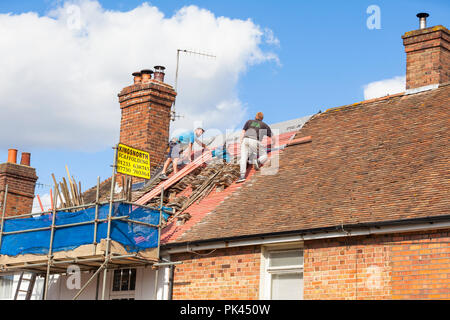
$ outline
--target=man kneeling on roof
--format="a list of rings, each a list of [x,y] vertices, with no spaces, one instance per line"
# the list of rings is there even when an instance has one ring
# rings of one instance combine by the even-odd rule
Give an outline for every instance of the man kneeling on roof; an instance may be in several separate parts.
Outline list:
[[[248,120],[245,124],[241,133],[240,139],[241,147],[240,170],[240,179],[236,182],[241,182],[245,181],[245,175],[247,167],[247,160],[250,156],[250,162],[253,162],[256,170],[267,160],[267,150],[261,142],[265,136],[272,137],[272,132],[269,126],[262,121],[264,116],[262,112],[258,112],[256,115],[255,120]]]
[[[192,160],[192,147],[195,142],[207,149],[207,146],[198,139],[204,132],[204,129],[199,127],[193,131],[187,132],[182,133],[175,137],[173,137],[169,143],[169,150],[165,164],[164,164],[160,179],[164,180],[168,179],[166,171],[172,160],[173,162],[173,171],[175,175],[178,171],[178,165],[181,154],[185,151],[187,152],[187,161],[189,164]]]

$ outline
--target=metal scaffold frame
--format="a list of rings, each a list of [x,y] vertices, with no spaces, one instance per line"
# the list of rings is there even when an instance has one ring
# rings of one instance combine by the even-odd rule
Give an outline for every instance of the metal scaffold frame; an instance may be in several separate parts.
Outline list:
[[[30,263],[26,262],[19,265],[7,266],[0,272],[8,272],[19,270],[26,272],[33,272],[45,276],[45,282],[43,296],[44,301],[48,299],[49,279],[51,274],[62,274],[67,272],[63,265],[78,265],[81,271],[95,271],[73,298],[75,301],[92,281],[95,277],[99,281],[100,272],[103,271],[102,295],[102,300],[105,300],[106,292],[107,273],[108,269],[116,269],[122,266],[138,266],[153,265],[157,267],[159,262],[160,242],[163,212],[173,214],[173,212],[165,210],[162,205],[162,199],[161,205],[157,208],[135,203],[122,199],[114,200],[115,175],[117,156],[117,146],[115,146],[113,172],[111,182],[111,191],[109,201],[99,202],[99,192],[100,178],[97,179],[97,191],[95,203],[80,205],[66,208],[56,209],[57,205],[57,193],[53,192],[53,206],[52,210],[39,213],[39,215],[52,214],[52,221],[51,226],[18,231],[4,232],[4,224],[5,220],[26,217],[36,216],[36,213],[25,214],[14,216],[6,216],[6,200],[8,192],[8,185],[6,185],[0,224],[0,249],[3,235],[8,235],[36,231],[51,230],[50,237],[49,248],[47,256],[47,262]],[[137,253],[123,255],[111,254],[111,223],[116,220],[120,220],[125,222],[138,224],[150,227],[158,228],[157,255],[157,262],[142,257]],[[94,238],[92,243],[95,247],[91,258],[77,258],[54,260],[53,249],[54,233],[56,229],[83,225],[94,224]],[[123,203],[138,207],[159,211],[159,221],[158,225],[137,221],[130,219],[128,215],[112,217],[112,208],[114,203]],[[78,209],[83,209],[95,206],[95,218],[89,221],[60,225],[55,225],[56,216],[60,212],[65,212]],[[105,222],[108,222],[107,229],[106,246],[103,255],[99,256],[96,251],[97,241],[96,242],[98,225]],[[99,205],[109,204],[109,211],[106,219],[98,219],[98,215]],[[161,190],[161,199],[165,196],[163,187]],[[98,297],[98,282],[97,287],[96,297]],[[46,268],[45,272],[41,268]]]

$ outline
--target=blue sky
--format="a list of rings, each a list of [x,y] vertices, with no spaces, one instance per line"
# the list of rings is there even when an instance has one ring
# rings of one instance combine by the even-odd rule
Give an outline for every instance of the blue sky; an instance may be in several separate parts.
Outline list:
[[[267,42],[259,44],[260,48],[276,55],[279,62],[271,60],[251,65],[239,74],[233,90],[245,108],[245,116],[237,122],[237,127],[258,111],[264,112],[266,122],[273,123],[313,114],[325,109],[364,100],[364,86],[372,82],[403,76],[405,72],[405,55],[401,37],[405,32],[418,28],[417,12],[430,12],[429,26],[442,24],[447,27],[450,15],[450,2],[437,0],[419,1],[412,0],[404,1],[247,1],[183,1],[162,0],[148,2],[156,7],[169,18],[184,6],[194,5],[208,10],[217,17],[223,16],[228,18],[245,20],[249,19],[261,29],[270,29],[280,45]],[[78,148],[74,150],[69,146],[54,146],[50,145],[35,147],[10,139],[0,150],[0,159],[7,159],[7,147],[32,152],[31,160],[44,187],[36,187],[36,194],[46,194],[51,184],[51,172],[62,178],[65,174],[65,165],[69,166],[72,174],[86,187],[94,185],[98,176],[106,179],[111,173],[112,150],[106,146],[85,150]],[[64,1],[36,0],[20,1],[0,1],[0,14],[10,13],[14,15],[32,11],[44,16],[57,7],[63,5]],[[115,1],[99,0],[103,9],[126,12],[138,7],[144,1]],[[381,29],[368,30],[366,23],[369,16],[365,10],[371,5],[377,5],[381,11]],[[26,132],[27,128],[17,124],[17,129]],[[118,92],[112,91],[109,95],[116,97]],[[0,77],[10,77],[7,73]],[[32,136],[36,132],[27,132]]]

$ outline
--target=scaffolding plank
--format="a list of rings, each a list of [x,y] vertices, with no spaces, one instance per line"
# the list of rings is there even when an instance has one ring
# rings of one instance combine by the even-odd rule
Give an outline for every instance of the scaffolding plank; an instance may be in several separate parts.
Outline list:
[[[73,250],[56,252],[55,251],[53,259],[55,267],[63,267],[65,262],[67,265],[81,263],[90,263],[90,261],[85,261],[83,260],[96,259],[103,260],[106,246],[106,240],[104,238],[95,248],[95,255],[94,252],[94,245],[92,244],[81,246]],[[16,269],[27,268],[39,269],[40,271],[41,266],[32,266],[36,264],[42,264],[43,269],[47,264],[48,259],[47,255],[26,254],[13,257],[2,255],[0,255],[0,269],[5,271],[12,268]],[[157,248],[151,248],[146,250],[142,250],[137,253],[137,258],[147,261],[151,263],[158,261]],[[131,254],[119,243],[115,241],[111,241],[111,253],[114,259],[114,255],[119,256]],[[98,268],[98,263],[93,265]],[[113,260],[113,264],[117,262]]]

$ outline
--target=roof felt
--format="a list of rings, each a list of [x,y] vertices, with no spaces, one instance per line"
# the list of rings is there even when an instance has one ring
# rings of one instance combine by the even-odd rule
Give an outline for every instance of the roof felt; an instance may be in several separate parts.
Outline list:
[[[241,186],[238,192],[232,192],[211,212],[204,214],[175,238],[169,237],[172,242],[185,242],[303,230],[351,224],[377,222],[442,215],[450,213],[450,155],[449,151],[450,87],[448,83],[434,90],[408,95],[400,95],[368,101],[328,110],[311,118],[294,138],[312,136],[312,143],[290,146],[281,153],[278,173],[271,175],[263,175],[259,172]]]

